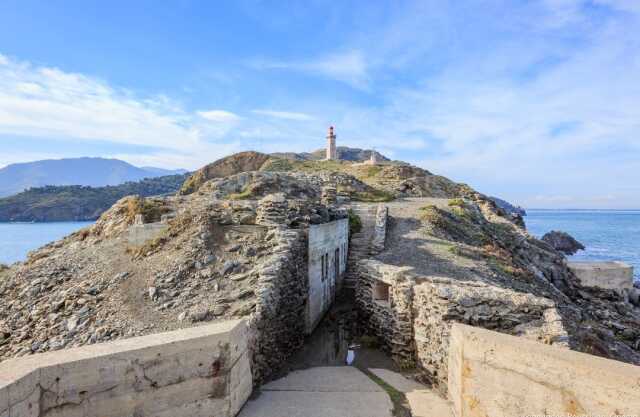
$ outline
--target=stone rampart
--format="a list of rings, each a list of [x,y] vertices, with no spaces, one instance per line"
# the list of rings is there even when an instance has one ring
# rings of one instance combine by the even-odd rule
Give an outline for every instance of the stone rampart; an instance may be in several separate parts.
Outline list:
[[[622,262],[613,261],[615,262],[569,262],[568,267],[580,281],[583,286],[617,290],[630,289],[633,287],[633,267]]]
[[[247,344],[247,328],[243,320],[234,320],[198,327],[35,355],[6,361],[0,364],[0,417],[127,417],[131,416],[176,417],[185,416],[228,417],[235,416],[251,393],[252,381]]]
[[[448,391],[457,417],[483,416],[488,417],[506,417],[534,415],[547,416],[640,416],[640,367],[551,346],[524,339],[461,324],[454,324],[451,330],[449,361]]]

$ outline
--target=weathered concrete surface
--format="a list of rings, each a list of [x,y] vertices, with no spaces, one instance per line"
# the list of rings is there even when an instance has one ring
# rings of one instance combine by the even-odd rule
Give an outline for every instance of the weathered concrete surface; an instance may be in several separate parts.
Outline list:
[[[168,223],[156,222],[157,223],[139,224],[131,225],[128,231],[128,243],[135,246],[142,246],[148,241],[155,239],[164,233],[168,228]]]
[[[189,416],[226,417],[235,416],[251,393],[252,381],[247,350],[247,330],[244,321],[235,320],[199,327],[36,355],[0,363],[0,416],[5,417],[116,417],[141,416],[165,417]]]
[[[399,373],[386,369],[368,369],[373,373],[397,390],[404,393],[413,417],[452,417],[453,415],[451,404],[428,387],[406,377]]]
[[[497,417],[532,415],[637,415],[640,408],[640,367],[543,344],[491,331],[455,323],[451,331],[448,386],[456,417],[469,417],[474,416]]]
[[[256,399],[248,401],[238,417],[391,417],[392,404],[387,394],[382,389],[363,373],[354,367],[317,367],[300,371],[296,371],[281,379],[272,382],[262,387],[260,395]]]
[[[633,288],[633,266],[621,262],[613,261],[611,262],[569,262],[568,267],[580,281],[583,286],[619,290]]]
[[[307,333],[311,333],[319,321],[330,307],[335,298],[336,291],[341,285],[341,280],[347,266],[348,238],[349,228],[348,219],[342,219],[331,222],[309,226],[308,266],[309,288],[309,299],[307,305],[306,323]]]

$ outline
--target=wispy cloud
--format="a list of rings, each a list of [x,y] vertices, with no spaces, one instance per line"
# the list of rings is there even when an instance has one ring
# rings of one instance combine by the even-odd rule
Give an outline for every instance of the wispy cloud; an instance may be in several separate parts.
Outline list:
[[[271,117],[279,119],[299,121],[309,121],[315,119],[314,117],[308,114],[297,112],[280,111],[272,110],[258,109],[256,110],[252,110],[252,113]]]
[[[275,69],[297,71],[332,79],[346,83],[358,89],[368,89],[370,81],[367,64],[364,54],[358,50],[350,50],[345,52],[337,52],[324,55],[307,60],[297,61],[255,59],[249,62],[251,67],[264,70]]]
[[[220,122],[224,123],[229,122],[235,122],[240,121],[241,117],[231,112],[226,111],[222,110],[209,110],[205,111],[198,111],[197,114],[204,119],[216,122]]]

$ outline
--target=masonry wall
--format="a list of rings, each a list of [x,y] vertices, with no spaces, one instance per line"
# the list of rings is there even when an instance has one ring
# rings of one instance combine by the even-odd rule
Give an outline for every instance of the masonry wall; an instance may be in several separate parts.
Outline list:
[[[252,384],[247,342],[247,329],[244,321],[235,320],[159,334],[47,353],[7,361],[0,363],[0,417],[127,417],[131,416],[176,417],[184,416],[223,417],[235,416],[251,393]]]
[[[446,393],[448,371],[447,367],[451,326],[456,322],[460,322],[541,341],[545,343],[567,346],[568,337],[553,303],[546,299],[477,282],[464,282],[442,277],[414,275],[409,268],[390,265],[373,260],[364,260],[359,262],[359,284],[357,288],[357,303],[369,333],[376,336],[397,363],[404,365],[414,365],[421,370],[423,377],[431,381],[440,392]]]
[[[254,384],[259,385],[273,376],[296,350],[301,347],[304,341],[306,327],[305,322],[308,288],[307,251],[307,230],[281,229],[271,229],[277,243],[270,258],[260,267],[256,293],[256,305],[254,313],[250,315],[249,324],[250,329],[249,348],[251,353]]]
[[[450,396],[457,417],[483,416],[488,417],[507,417],[533,415],[548,415],[637,416],[640,409],[640,367],[551,346],[495,332],[459,324],[454,324],[451,330],[448,383]]]
[[[308,263],[309,295],[306,314],[306,332],[310,334],[334,301],[337,288],[341,288],[341,282],[346,269],[348,253],[348,237],[349,229],[348,220],[346,218],[323,224],[309,226]]]

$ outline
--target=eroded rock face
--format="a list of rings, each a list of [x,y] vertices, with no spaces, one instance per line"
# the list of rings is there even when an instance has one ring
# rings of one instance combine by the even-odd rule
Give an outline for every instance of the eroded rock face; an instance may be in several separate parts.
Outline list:
[[[567,255],[573,255],[580,250],[584,250],[585,246],[579,242],[574,238],[566,232],[558,231],[552,231],[547,233],[543,236],[541,240],[547,243],[552,247],[557,250]]]

